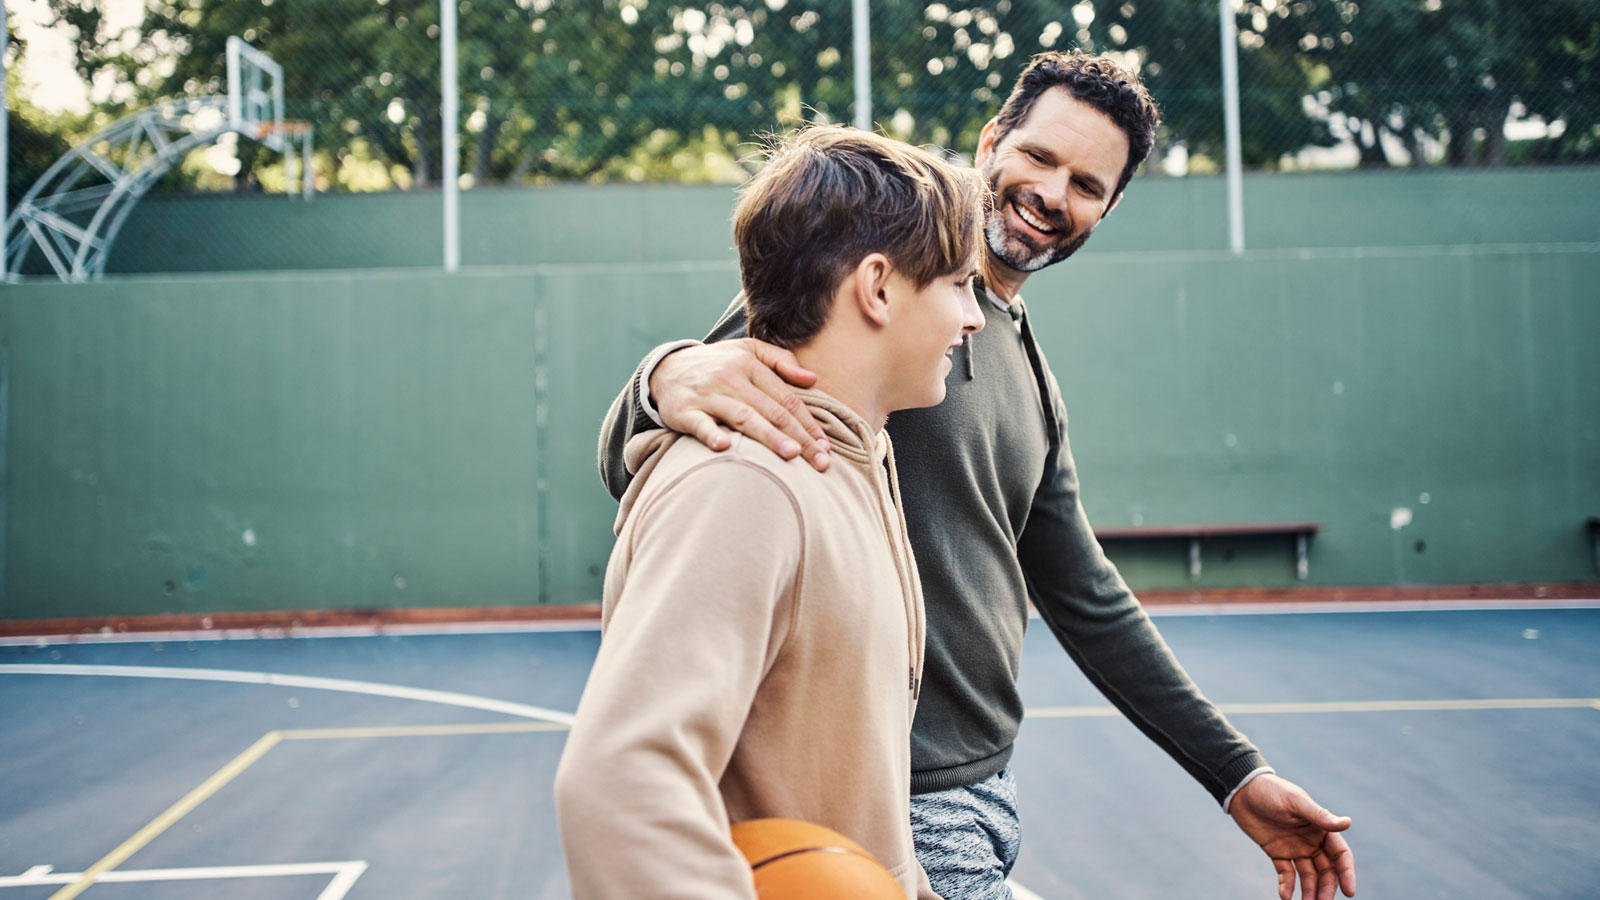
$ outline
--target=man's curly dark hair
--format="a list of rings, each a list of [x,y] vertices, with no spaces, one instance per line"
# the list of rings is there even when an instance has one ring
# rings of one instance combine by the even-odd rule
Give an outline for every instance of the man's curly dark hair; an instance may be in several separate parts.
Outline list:
[[[1053,51],[1037,54],[1017,80],[1011,93],[996,118],[995,145],[999,143],[1027,118],[1038,98],[1051,88],[1064,88],[1074,97],[1105,113],[1129,138],[1129,154],[1113,196],[1122,192],[1135,171],[1151,151],[1160,117],[1155,103],[1138,77],[1105,55],[1090,55],[1074,49],[1069,52]]]

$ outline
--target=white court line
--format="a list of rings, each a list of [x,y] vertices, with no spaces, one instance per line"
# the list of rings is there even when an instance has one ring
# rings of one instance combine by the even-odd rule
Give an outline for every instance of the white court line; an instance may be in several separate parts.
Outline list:
[[[1005,882],[1013,894],[1015,900],[1044,900],[1041,896],[1024,887],[1013,880],[1009,879]]]
[[[329,874],[336,876],[318,896],[316,900],[342,900],[355,882],[369,867],[365,861],[354,860],[336,862],[135,870],[113,870],[102,873],[96,879],[96,883],[115,883],[269,877]],[[80,879],[84,873],[53,873],[50,866],[35,866],[20,876],[0,876],[0,888],[68,884]]]
[[[361,681],[277,673],[193,668],[62,664],[0,664],[0,674],[132,677],[229,682],[345,692],[412,700],[490,711],[528,719],[571,725],[575,719],[572,714],[539,707],[464,694]]]
[[[520,621],[324,626],[269,627],[152,631],[108,631],[38,635],[20,635],[0,636],[0,646],[44,646],[64,644],[213,642],[233,640],[300,639],[354,637],[537,633],[599,630],[599,619],[595,618],[552,621]]]
[[[599,618],[571,620],[329,626],[274,627],[159,631],[106,631],[83,633],[0,636],[0,646],[47,646],[67,644],[209,642],[241,640],[307,639],[353,637],[456,635],[598,631]],[[1154,603],[1144,607],[1151,617],[1397,612],[1551,610],[1600,608],[1600,598],[1590,599],[1534,600],[1485,599],[1479,600],[1225,602],[1200,604]],[[1030,610],[1030,618],[1039,619],[1037,611]]]

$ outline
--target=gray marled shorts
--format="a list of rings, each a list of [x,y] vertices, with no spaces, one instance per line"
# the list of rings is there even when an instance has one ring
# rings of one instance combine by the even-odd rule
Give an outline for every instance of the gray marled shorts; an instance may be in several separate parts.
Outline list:
[[[911,819],[916,852],[933,888],[946,900],[1015,900],[1005,882],[1020,851],[1020,825],[1017,811],[1015,782],[1008,768],[974,785],[911,796]]]

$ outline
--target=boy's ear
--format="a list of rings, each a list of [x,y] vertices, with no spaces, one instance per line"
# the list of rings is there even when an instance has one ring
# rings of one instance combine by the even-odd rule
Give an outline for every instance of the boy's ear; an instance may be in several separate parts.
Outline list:
[[[883,253],[872,253],[862,259],[852,273],[852,296],[861,315],[877,326],[882,327],[888,324],[890,316],[888,291],[892,265]]]

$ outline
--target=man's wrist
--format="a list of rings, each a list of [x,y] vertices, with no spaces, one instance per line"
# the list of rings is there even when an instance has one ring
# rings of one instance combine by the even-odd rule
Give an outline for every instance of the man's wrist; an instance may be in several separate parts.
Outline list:
[[[1275,769],[1269,766],[1261,766],[1248,773],[1244,777],[1225,798],[1222,805],[1222,809],[1225,814],[1230,813],[1232,800],[1243,788],[1256,778],[1266,774],[1276,774]]]
[[[659,427],[666,427],[652,401],[649,388],[650,380],[657,366],[670,354],[686,347],[702,345],[700,340],[686,339],[662,345],[647,359],[641,370],[637,391],[637,399],[647,417]]]

